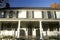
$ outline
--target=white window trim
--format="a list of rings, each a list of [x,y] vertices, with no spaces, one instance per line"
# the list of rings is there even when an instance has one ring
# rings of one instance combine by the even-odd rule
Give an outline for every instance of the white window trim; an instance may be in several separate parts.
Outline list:
[[[34,18],[42,18],[42,11],[34,11]]]

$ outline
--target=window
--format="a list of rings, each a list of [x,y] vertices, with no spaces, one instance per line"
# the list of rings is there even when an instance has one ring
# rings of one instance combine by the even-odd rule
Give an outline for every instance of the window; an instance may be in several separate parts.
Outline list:
[[[47,11],[48,15],[48,18],[52,18],[55,19],[56,17],[56,12],[54,11]]]
[[[48,17],[47,11],[42,11],[42,17],[43,19],[47,19]]]
[[[1,22],[1,30],[17,30],[18,22]]]
[[[56,18],[60,18],[60,12],[58,11],[56,11]]]
[[[26,18],[26,11],[19,11],[18,16],[18,18]]]
[[[48,18],[52,18],[51,11],[47,11],[48,15]]]
[[[44,18],[44,11],[42,11],[42,18]]]
[[[54,10],[55,18],[57,18],[56,14],[56,10],[55,12]]]
[[[18,15],[19,11],[16,11],[16,18],[18,18]]]
[[[1,12],[0,10],[0,18],[4,18],[5,16],[4,12]]]
[[[40,11],[34,11],[34,18],[42,18],[42,12]]]
[[[59,22],[42,22],[43,31],[48,31],[49,28],[49,31],[55,31],[59,31]],[[57,29],[58,30],[56,30],[56,29]]]
[[[7,11],[4,11],[4,18],[7,18]]]
[[[42,11],[42,18],[47,19],[52,19],[50,18],[55,19],[56,18],[56,14],[55,11]]]
[[[13,18],[13,13],[15,12],[11,11],[10,10],[9,17],[9,18]]]
[[[19,11],[10,11],[8,15],[9,15],[9,18],[18,18],[18,15]]]
[[[27,18],[33,18],[34,16],[34,11],[27,11]]]

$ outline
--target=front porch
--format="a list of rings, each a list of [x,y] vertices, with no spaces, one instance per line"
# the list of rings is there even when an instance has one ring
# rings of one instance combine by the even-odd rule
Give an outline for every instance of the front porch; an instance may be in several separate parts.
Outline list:
[[[26,40],[26,39],[29,39],[30,40],[30,39],[33,39],[33,40],[39,40],[39,39],[51,39],[52,36],[52,39],[56,39],[56,38],[59,39],[57,38],[60,35],[60,25],[59,25],[60,24],[59,21],[52,21],[52,22],[50,21],[50,22],[49,21],[0,21],[0,38],[4,38],[10,36],[9,38],[11,37],[11,38],[15,39],[15,38],[20,38],[22,40],[23,39]],[[12,36],[12,37],[11,36]]]
[[[43,20],[42,25],[43,31],[42,35],[43,33],[42,37],[43,35],[43,39],[49,39],[47,40],[51,39],[55,39],[53,40],[57,39],[56,40],[60,38],[59,36],[60,34],[60,26],[58,21],[54,22],[44,22]]]
[[[8,37],[9,39],[9,37],[14,38],[12,37],[17,37],[17,33],[18,23],[17,21],[0,21],[0,38],[4,38]]]

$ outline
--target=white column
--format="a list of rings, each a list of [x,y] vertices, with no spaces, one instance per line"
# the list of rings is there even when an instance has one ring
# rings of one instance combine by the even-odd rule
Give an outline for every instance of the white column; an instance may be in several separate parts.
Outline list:
[[[43,31],[42,26],[42,22],[40,20],[40,39],[42,39],[42,35]]]
[[[28,30],[26,30],[26,39],[28,36]]]
[[[20,21],[19,19],[18,24],[17,34],[17,38],[21,37],[20,36]]]

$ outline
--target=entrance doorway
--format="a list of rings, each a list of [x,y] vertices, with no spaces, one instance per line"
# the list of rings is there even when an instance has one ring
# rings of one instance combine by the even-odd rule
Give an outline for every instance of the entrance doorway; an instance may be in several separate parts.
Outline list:
[[[40,31],[39,28],[40,28],[39,24],[40,26],[39,21],[21,21],[20,24],[20,28],[25,28],[26,30],[24,31],[27,31],[27,37],[28,39],[32,39],[34,36],[34,33],[35,35],[35,38],[40,38]],[[20,31],[20,35],[21,37],[24,33],[25,32],[21,33]],[[35,32],[35,33],[34,32],[33,34],[34,29],[36,29]],[[25,36],[25,35],[24,34],[24,36]]]

